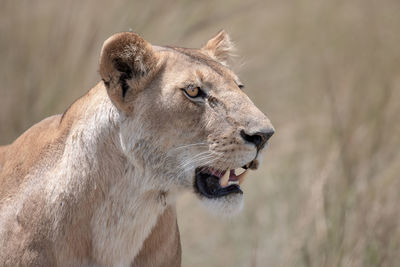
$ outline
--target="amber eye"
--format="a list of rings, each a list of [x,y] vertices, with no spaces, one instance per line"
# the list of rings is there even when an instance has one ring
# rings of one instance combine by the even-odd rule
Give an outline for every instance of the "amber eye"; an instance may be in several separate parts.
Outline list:
[[[188,96],[194,98],[199,96],[201,91],[200,92],[200,88],[198,87],[189,87],[191,88],[186,88],[185,91]]]

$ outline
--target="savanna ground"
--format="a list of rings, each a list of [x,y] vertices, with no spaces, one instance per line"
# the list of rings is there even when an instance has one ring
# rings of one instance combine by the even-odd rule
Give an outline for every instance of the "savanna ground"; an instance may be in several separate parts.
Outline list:
[[[338,0],[314,1],[310,0],[186,1],[136,1],[120,0],[56,1],[2,0],[0,6],[0,144],[9,143],[34,123],[49,115],[63,112],[72,101],[84,93],[99,80],[97,61],[102,42],[113,33],[131,29],[153,43],[197,47],[223,27],[237,43],[238,55],[234,68],[240,75],[251,98],[272,120],[277,131],[265,155],[262,168],[250,176],[244,186],[246,202],[243,214],[229,220],[214,217],[203,209],[192,195],[186,194],[179,200],[178,207],[183,250],[183,266],[397,266],[400,262],[400,70],[400,2],[396,0]]]

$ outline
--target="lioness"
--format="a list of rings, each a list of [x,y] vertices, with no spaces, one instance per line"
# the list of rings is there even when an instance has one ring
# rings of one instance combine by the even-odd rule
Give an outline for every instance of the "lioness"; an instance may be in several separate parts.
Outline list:
[[[227,34],[222,30],[201,49],[153,46],[137,34],[129,32],[115,34],[105,41],[100,55],[99,70],[102,80],[85,95],[72,104],[63,114],[47,118],[30,128],[9,146],[0,148],[0,266],[180,266],[181,252],[175,205],[177,195],[184,190],[192,190],[206,206],[218,213],[235,213],[242,208],[243,193],[239,185],[244,179],[248,169],[257,169],[260,152],[275,130],[262,112],[258,110],[242,90],[243,86],[239,79],[226,65],[232,45]],[[241,167],[247,169],[241,175],[235,169]]]

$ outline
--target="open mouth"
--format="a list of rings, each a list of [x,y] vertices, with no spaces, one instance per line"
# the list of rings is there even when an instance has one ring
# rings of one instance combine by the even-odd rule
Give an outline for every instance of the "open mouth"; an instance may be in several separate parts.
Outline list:
[[[248,169],[252,168],[253,162],[252,162],[240,168],[233,169],[227,170],[220,170],[210,167],[200,167],[196,169],[195,174],[195,187],[200,194],[208,198],[217,198],[225,196],[231,194],[244,194],[239,185],[242,184],[246,177]]]

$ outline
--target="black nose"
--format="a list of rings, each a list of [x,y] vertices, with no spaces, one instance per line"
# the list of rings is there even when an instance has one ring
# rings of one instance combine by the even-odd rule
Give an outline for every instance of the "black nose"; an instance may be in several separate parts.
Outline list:
[[[263,131],[257,132],[253,134],[248,134],[243,130],[241,130],[240,134],[245,141],[252,143],[256,146],[257,150],[261,150],[264,146],[265,144],[271,137],[275,132],[274,129],[270,128],[270,129]]]

